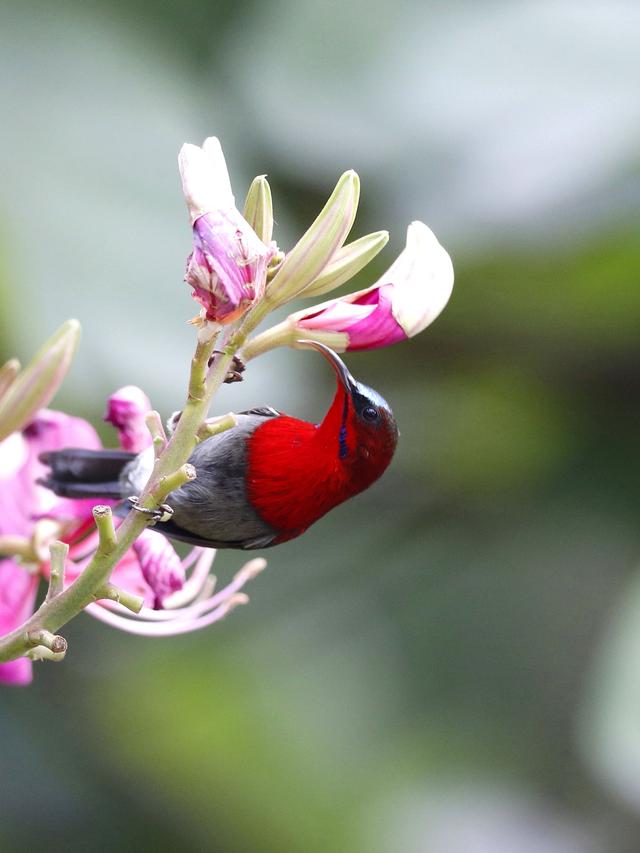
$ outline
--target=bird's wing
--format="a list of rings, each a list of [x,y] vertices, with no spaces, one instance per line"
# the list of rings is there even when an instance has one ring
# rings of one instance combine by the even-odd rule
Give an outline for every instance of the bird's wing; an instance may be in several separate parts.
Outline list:
[[[264,406],[262,407],[256,407],[239,413],[237,414],[244,415],[252,415],[271,418],[272,417],[279,417],[282,413],[278,411],[274,408],[269,406]]]
[[[205,539],[183,529],[173,521],[170,520],[166,522],[160,522],[155,525],[153,529],[165,535],[170,538],[189,544],[207,548],[226,549],[230,548],[235,549],[250,550],[269,547],[273,544],[276,537],[275,533],[258,536],[244,541],[217,541]]]

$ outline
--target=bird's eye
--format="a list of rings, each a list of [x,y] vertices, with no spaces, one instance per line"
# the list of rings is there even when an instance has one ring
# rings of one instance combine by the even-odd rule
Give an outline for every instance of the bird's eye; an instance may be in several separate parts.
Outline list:
[[[372,422],[376,421],[378,418],[378,411],[374,407],[368,406],[363,409],[362,414],[363,418],[367,421]]]

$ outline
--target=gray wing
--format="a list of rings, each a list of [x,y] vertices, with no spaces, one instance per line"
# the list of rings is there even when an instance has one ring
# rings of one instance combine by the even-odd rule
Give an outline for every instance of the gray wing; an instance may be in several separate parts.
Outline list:
[[[171,521],[164,525],[158,524],[156,529],[178,539],[211,547],[253,548],[266,547],[276,538],[277,532],[260,518],[249,502],[246,489],[245,476],[248,450],[247,441],[265,418],[275,416],[255,413],[237,415],[237,426],[200,443],[189,458],[197,473],[197,479],[183,486],[169,495],[166,502],[175,510]]]
[[[274,408],[269,406],[264,406],[262,407],[255,407],[249,410],[246,410],[240,413],[240,415],[256,415],[260,416],[264,418],[269,417],[279,417],[282,413],[278,411]]]

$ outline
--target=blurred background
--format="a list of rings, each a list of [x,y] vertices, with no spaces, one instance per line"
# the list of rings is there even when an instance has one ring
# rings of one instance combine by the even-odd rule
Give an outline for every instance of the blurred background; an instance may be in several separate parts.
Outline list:
[[[375,487],[317,524],[302,538],[266,553],[270,568],[250,587],[251,604],[207,631],[166,641],[124,637],[82,616],[67,628],[70,650],[64,665],[37,665],[33,687],[0,692],[0,850],[162,850],[279,853],[627,853],[640,850],[640,547],[637,510],[640,409],[640,169],[640,6],[633,0],[454,0],[233,2],[229,0],[0,1],[0,358],[27,357],[64,319],[75,315],[85,328],[80,355],[55,405],[100,423],[106,395],[126,383],[140,384],[165,415],[182,402],[194,333],[186,322],[197,310],[181,277],[191,241],[175,163],[181,143],[220,135],[239,201],[254,174],[268,173],[274,195],[278,243],[289,248],[313,218],[346,167],[359,171],[363,198],[353,236],[388,227],[391,242],[358,285],[371,283],[403,247],[405,227],[415,217],[429,223],[453,257],[457,279],[451,304],[428,332],[392,349],[348,356],[350,369],[391,401],[403,435],[393,466]],[[219,411],[265,403],[317,421],[331,400],[334,379],[314,354],[282,351],[253,362],[243,383],[223,389]],[[243,558],[224,552],[217,561],[218,576],[229,579]]]

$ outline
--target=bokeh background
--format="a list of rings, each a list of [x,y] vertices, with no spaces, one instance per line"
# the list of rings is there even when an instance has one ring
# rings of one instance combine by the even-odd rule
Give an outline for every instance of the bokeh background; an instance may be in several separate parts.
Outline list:
[[[38,665],[33,686],[0,693],[0,850],[10,853],[32,850],[160,850],[278,853],[627,853],[640,850],[640,538],[638,534],[640,339],[640,170],[640,6],[633,0],[453,0],[232,2],[228,0],[0,1],[0,357],[28,356],[67,316],[79,317],[85,330],[80,355],[55,405],[99,422],[105,397],[122,384],[139,383],[164,414],[180,406],[191,352],[193,303],[181,278],[190,239],[175,163],[180,143],[220,135],[239,199],[255,173],[268,173],[275,196],[278,241],[288,248],[310,222],[344,169],[354,167],[362,179],[362,205],[353,235],[388,227],[391,243],[360,283],[372,282],[402,247],[407,223],[417,217],[431,225],[453,257],[457,278],[451,305],[427,333],[393,349],[349,356],[351,371],[383,393],[394,407],[403,435],[393,467],[375,487],[317,524],[302,538],[267,553],[269,568],[250,588],[252,603],[209,631],[165,641],[123,637],[83,616],[67,627],[71,650],[64,665]],[[333,393],[325,362],[310,353],[275,352],[251,365],[244,383],[224,389],[219,411],[267,403],[312,420],[320,418]],[[220,578],[229,578],[242,558],[227,552],[217,562]]]

